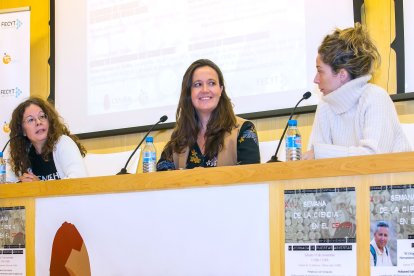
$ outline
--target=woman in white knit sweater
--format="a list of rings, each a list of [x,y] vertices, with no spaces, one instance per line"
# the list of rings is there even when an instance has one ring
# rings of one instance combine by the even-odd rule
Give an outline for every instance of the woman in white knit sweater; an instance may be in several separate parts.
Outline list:
[[[375,46],[369,37],[367,31],[357,22],[354,28],[338,29],[331,34],[326,36],[318,49],[316,64],[317,71],[314,81],[318,86],[323,95],[316,112],[310,140],[310,150],[304,153],[302,159],[315,159],[397,152],[411,151],[410,145],[401,128],[394,105],[387,92],[379,86],[369,83],[373,69],[380,61],[380,56]]]

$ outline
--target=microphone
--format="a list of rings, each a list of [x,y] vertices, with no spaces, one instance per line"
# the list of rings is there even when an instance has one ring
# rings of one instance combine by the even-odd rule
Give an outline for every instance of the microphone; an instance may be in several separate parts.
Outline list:
[[[278,162],[282,162],[278,159],[277,155],[282,141],[287,130],[288,124],[288,122],[287,122],[281,137],[280,139],[275,153],[267,163]],[[304,93],[302,97],[297,103],[293,109],[289,117],[288,121],[291,120],[292,117],[295,111],[298,106],[302,101],[310,98],[312,94],[310,94],[312,93],[308,91]]]
[[[165,122],[168,118],[168,116],[164,115],[159,120],[159,121],[150,128],[142,139],[129,157],[125,165],[116,175],[129,174],[126,169],[128,165],[128,164],[133,156],[149,134],[154,128],[156,126],[161,123]]]
[[[5,153],[4,152],[10,142],[11,141],[18,137],[21,137],[21,135],[17,135],[13,137],[8,140],[3,148],[1,152]]]

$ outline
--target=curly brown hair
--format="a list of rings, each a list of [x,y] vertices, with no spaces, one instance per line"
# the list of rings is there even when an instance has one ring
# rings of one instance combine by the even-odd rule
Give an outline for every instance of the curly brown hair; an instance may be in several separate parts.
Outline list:
[[[173,152],[182,153],[186,147],[193,147],[196,143],[198,134],[200,130],[199,125],[199,119],[196,111],[192,103],[191,96],[191,91],[193,74],[196,69],[206,66],[210,67],[217,72],[219,84],[223,89],[217,106],[213,111],[208,122],[205,135],[206,139],[205,146],[205,155],[212,159],[223,147],[225,134],[237,126],[237,121],[234,113],[232,104],[226,92],[223,75],[219,67],[214,63],[207,59],[199,59],[191,64],[183,76],[181,92],[178,107],[176,113],[176,125],[171,136],[171,140],[166,145],[164,149],[167,159],[172,159]]]
[[[31,141],[24,135],[23,128],[23,116],[26,109],[31,105],[35,105],[41,108],[46,115],[49,122],[49,126],[46,143],[42,149],[42,158],[47,161],[55,146],[59,139],[63,135],[67,135],[75,142],[79,149],[82,156],[84,157],[87,151],[76,136],[71,134],[69,130],[65,125],[52,104],[38,97],[30,97],[30,98],[21,103],[14,109],[10,123],[10,145],[11,165],[12,169],[17,176],[21,175],[26,172],[31,166],[28,155],[31,145]]]
[[[375,45],[370,38],[367,30],[359,23],[355,23],[355,28],[337,29],[332,33],[326,36],[319,47],[318,52],[321,58],[324,63],[330,65],[334,72],[338,73],[340,69],[345,69],[349,74],[352,80],[364,75],[372,73],[375,68],[380,65],[380,55]]]

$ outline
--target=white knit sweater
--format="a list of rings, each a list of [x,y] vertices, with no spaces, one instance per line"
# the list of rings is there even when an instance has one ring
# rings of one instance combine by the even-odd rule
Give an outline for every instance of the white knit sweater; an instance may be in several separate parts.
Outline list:
[[[310,147],[314,149],[315,159],[362,155],[381,153],[411,151],[410,145],[402,129],[396,113],[394,104],[385,90],[368,82],[372,76],[366,75],[348,82],[336,90],[323,97],[318,106],[316,113],[310,140]]]

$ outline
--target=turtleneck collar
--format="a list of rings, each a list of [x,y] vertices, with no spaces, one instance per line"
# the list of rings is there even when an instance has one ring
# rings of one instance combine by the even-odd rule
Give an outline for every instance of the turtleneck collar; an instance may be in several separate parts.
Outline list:
[[[371,78],[371,75],[365,75],[347,82],[343,85],[334,91],[325,96],[322,97],[322,101],[326,102],[336,114],[340,114],[346,112],[356,104],[364,90],[363,88]]]

